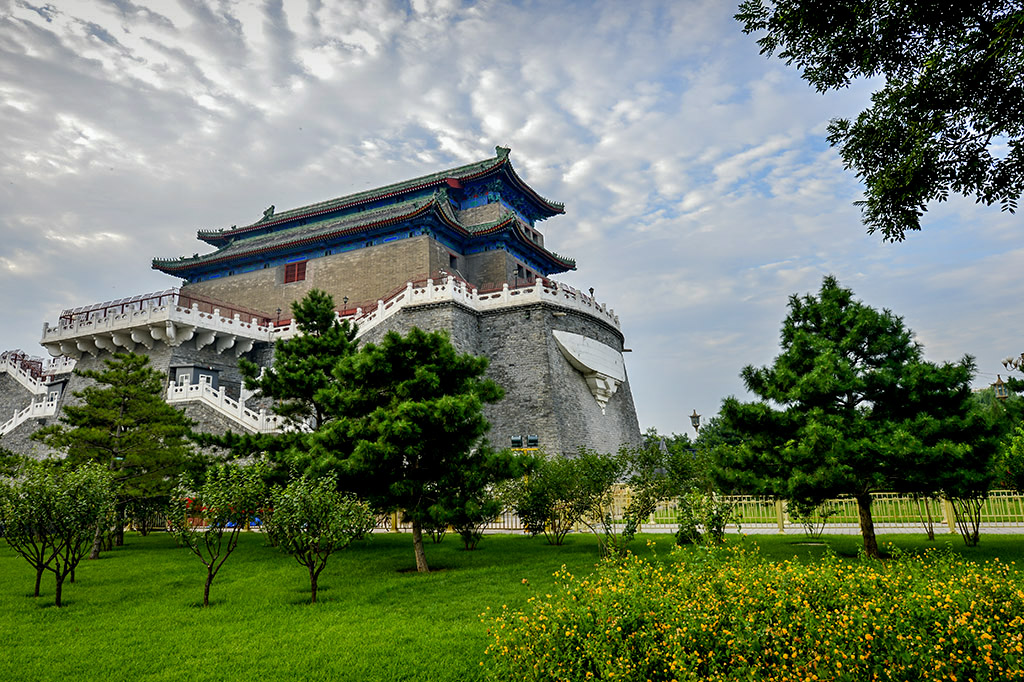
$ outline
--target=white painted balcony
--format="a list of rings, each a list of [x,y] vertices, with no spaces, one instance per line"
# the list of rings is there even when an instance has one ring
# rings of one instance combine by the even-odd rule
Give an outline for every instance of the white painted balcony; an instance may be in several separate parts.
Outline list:
[[[51,355],[80,358],[85,352],[95,357],[102,351],[131,352],[141,346],[151,351],[158,342],[176,346],[192,341],[197,349],[211,347],[219,353],[231,353],[237,356],[249,351],[257,341],[270,342],[295,336],[299,331],[293,320],[279,326],[257,313],[232,310],[229,316],[220,313],[228,308],[211,307],[209,302],[178,305],[189,300],[186,295],[171,290],[64,312],[57,327],[44,323],[41,343]],[[605,305],[577,290],[549,279],[541,279],[516,287],[505,285],[499,290],[481,292],[456,277],[443,273],[437,277],[409,283],[403,288],[371,305],[342,312],[340,316],[357,324],[362,335],[407,307],[452,302],[480,312],[491,310],[545,303],[592,316],[616,329],[620,328],[618,316]]]
[[[27,390],[36,395],[45,395],[48,391],[49,379],[57,375],[68,374],[74,369],[76,363],[75,359],[64,357],[55,358],[45,363],[35,358],[28,358],[23,353],[11,351],[0,355],[0,373],[6,373],[21,384]],[[32,368],[32,362],[37,363],[36,367]]]
[[[64,320],[54,328],[44,323],[41,343],[51,355],[80,358],[85,352],[95,357],[100,351],[119,352],[133,352],[139,345],[151,351],[158,342],[174,347],[193,339],[198,350],[211,345],[219,354],[229,352],[237,356],[250,350],[256,341],[268,341],[271,337],[271,331],[264,321],[244,318],[237,313],[230,317],[223,316],[219,308],[204,313],[195,302],[191,307],[182,307],[173,302],[115,313]]]

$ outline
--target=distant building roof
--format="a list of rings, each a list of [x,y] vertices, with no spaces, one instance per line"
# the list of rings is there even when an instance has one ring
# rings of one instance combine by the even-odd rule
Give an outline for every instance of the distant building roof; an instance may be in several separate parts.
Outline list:
[[[576,268],[574,261],[551,252],[525,231],[529,223],[564,212],[564,205],[543,199],[519,178],[508,161],[509,149],[497,146],[497,157],[384,187],[315,204],[277,214],[272,207],[266,211],[264,219],[245,227],[199,233],[199,238],[219,248],[210,253],[169,259],[154,258],[153,269],[188,279],[225,273],[235,265],[281,258],[412,227],[439,229],[464,247],[483,241],[499,239],[547,266],[547,274]],[[490,213],[491,221],[469,224],[460,219],[455,209],[462,204],[451,193],[459,194],[464,202],[491,203],[497,200],[489,194],[494,186],[504,189],[499,210]]]
[[[515,173],[509,160],[510,149],[498,146],[495,157],[393,184],[316,203],[278,213],[271,212],[258,221],[247,226],[216,230],[198,230],[197,237],[201,240],[216,245],[231,239],[268,229],[292,221],[317,217],[415,192],[445,186],[459,189],[464,183],[500,173],[529,199],[542,217],[549,217],[564,213],[564,205],[541,197]]]

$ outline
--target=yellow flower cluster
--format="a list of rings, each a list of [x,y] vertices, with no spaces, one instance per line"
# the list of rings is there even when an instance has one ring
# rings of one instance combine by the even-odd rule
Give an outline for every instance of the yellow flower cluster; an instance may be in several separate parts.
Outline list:
[[[556,594],[532,597],[524,609],[503,609],[483,615],[491,639],[483,667],[491,679],[524,682],[534,680],[771,680],[780,682],[816,680],[975,680],[1024,680],[1024,589],[1020,575],[999,561],[980,565],[941,552],[851,563],[832,557],[812,565],[768,562],[755,553],[725,548],[708,554],[674,555],[670,562],[646,561],[632,555],[607,561],[592,576],[577,578],[563,569],[555,574],[560,586]]]

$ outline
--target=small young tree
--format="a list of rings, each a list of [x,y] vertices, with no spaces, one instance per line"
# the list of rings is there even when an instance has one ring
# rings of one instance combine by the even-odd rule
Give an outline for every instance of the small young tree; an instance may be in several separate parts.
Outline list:
[[[620,463],[611,455],[582,449],[573,457],[554,456],[541,459],[532,474],[512,483],[511,497],[517,514],[527,530],[535,535],[542,531],[550,544],[561,545],[566,535],[580,522],[601,522],[611,501],[612,487],[618,480],[622,471]]]
[[[483,528],[499,516],[504,511],[506,504],[500,492],[500,485],[505,481],[527,475],[535,464],[535,458],[506,450],[495,452],[483,444],[480,454],[484,459],[483,466],[465,469],[453,469],[437,486],[429,509],[430,525],[443,531],[449,526],[458,534],[466,550],[474,550],[483,536]]]
[[[1019,493],[1024,493],[1024,427],[1018,426],[1010,437],[1003,454],[1001,465],[1003,479],[1006,485]]]
[[[617,465],[628,499],[620,517],[615,518],[610,514],[605,514],[601,521],[603,535],[597,534],[601,542],[602,553],[624,553],[628,544],[632,541],[644,522],[648,521],[659,503],[678,493],[678,485],[673,475],[672,454],[663,440],[653,442],[645,438],[645,446],[637,448],[622,447],[616,457]]]
[[[187,438],[192,423],[183,413],[164,402],[165,376],[150,367],[147,355],[117,354],[105,361],[106,371],[76,370],[76,374],[93,380],[97,383],[75,393],[83,402],[78,405],[65,405],[60,422],[37,431],[32,437],[66,453],[65,466],[74,468],[86,462],[97,462],[113,473],[117,498],[115,529],[117,545],[122,544],[125,512],[131,501],[166,499],[176,477],[195,463],[195,454]],[[98,559],[103,528],[97,527],[90,557]]]
[[[0,481],[0,532],[10,547],[25,559],[35,570],[34,596],[39,597],[42,575],[57,553],[56,538],[44,524],[45,509],[55,495],[53,475],[38,464],[27,468],[19,478]]]
[[[95,463],[87,463],[72,471],[64,469],[56,473],[57,485],[56,494],[45,521],[56,538],[54,544],[57,549],[55,557],[47,569],[53,572],[56,580],[55,595],[55,606],[62,607],[62,585],[68,577],[74,582],[74,572],[78,564],[92,545],[96,526],[107,521],[115,510],[116,498],[112,474],[104,467]]]
[[[26,464],[19,479],[9,481],[0,487],[0,527],[9,545],[32,565],[36,572],[34,596],[39,596],[42,572],[47,569],[55,574],[55,606],[63,606],[62,593],[64,581],[70,576],[73,583],[75,569],[91,542],[96,524],[106,519],[112,510],[114,501],[110,473],[98,465],[86,464],[75,470],[60,469],[48,463]]]
[[[338,491],[336,481],[331,477],[322,477],[316,480],[303,475],[293,480],[284,488],[275,489],[272,494],[272,511],[265,526],[275,545],[295,558],[300,565],[307,568],[310,581],[312,604],[317,602],[318,580],[331,554],[346,548],[353,540],[362,536],[366,527],[374,521],[375,516],[367,504],[350,495]]]
[[[188,477],[184,477],[172,494],[169,519],[171,530],[179,542],[199,558],[207,570],[202,606],[208,606],[210,587],[220,569],[237,546],[239,534],[266,504],[267,492],[264,481],[265,467],[260,461],[249,465],[229,464],[216,465],[207,470],[205,481],[200,485],[194,485]]]

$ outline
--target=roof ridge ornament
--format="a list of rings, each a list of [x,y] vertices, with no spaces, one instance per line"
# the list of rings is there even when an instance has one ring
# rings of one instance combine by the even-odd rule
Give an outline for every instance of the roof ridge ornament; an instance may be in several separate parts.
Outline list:
[[[273,217],[275,210],[275,205],[271,204],[268,208],[263,211],[263,217],[260,221],[265,221],[270,219]]]
[[[509,156],[511,149],[508,147],[504,147],[499,145],[495,147],[495,150],[498,158],[506,158]]]

